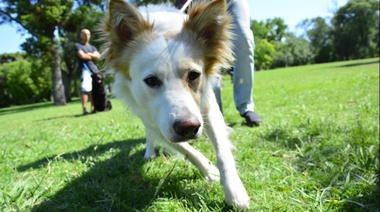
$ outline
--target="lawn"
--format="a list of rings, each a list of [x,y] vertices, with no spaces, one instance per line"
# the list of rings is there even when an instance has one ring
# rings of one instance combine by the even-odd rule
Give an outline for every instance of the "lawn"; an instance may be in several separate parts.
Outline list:
[[[261,127],[251,128],[246,126],[234,107],[231,82],[229,76],[223,77],[224,85],[222,93],[225,120],[234,129],[230,139],[236,147],[234,153],[238,170],[251,198],[251,211],[380,211],[379,192],[379,58],[304,66],[256,72],[254,94],[256,110],[263,118]],[[141,121],[135,117],[116,99],[112,99],[113,110],[82,117],[80,103],[77,99],[65,106],[54,106],[50,103],[43,103],[5,108],[0,109],[0,211],[235,211],[224,203],[224,195],[220,183],[207,183],[196,168],[186,161],[158,149],[159,156],[151,161],[143,160],[145,132]],[[213,148],[204,137],[191,143],[215,163]]]

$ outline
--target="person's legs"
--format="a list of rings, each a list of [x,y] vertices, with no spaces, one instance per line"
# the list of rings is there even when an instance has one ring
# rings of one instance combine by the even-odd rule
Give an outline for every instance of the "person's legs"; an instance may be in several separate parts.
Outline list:
[[[92,99],[91,90],[92,92],[92,81],[91,72],[86,70],[84,70],[83,72],[82,70],[81,81],[82,94],[81,97],[82,107],[83,115],[85,115],[88,113],[86,107],[87,109],[87,103],[90,99],[91,105],[91,112],[93,111],[94,107]]]
[[[222,79],[221,80],[220,76],[215,76],[215,86],[214,84],[213,89],[218,105],[220,110],[223,115],[223,111],[221,95]]]
[[[229,0],[230,4],[228,10],[233,18],[233,32],[235,35],[235,39],[233,40],[235,57],[234,70],[233,83],[234,89],[233,89],[235,105],[241,116],[243,116],[246,120],[248,125],[253,125],[258,126],[260,123],[260,118],[254,111],[255,106],[252,97],[254,78],[254,41],[253,34],[250,28],[249,6],[247,0]]]
[[[87,114],[87,110],[86,107],[87,109],[87,104],[89,97],[88,92],[82,92],[81,99],[82,107],[83,115]]]

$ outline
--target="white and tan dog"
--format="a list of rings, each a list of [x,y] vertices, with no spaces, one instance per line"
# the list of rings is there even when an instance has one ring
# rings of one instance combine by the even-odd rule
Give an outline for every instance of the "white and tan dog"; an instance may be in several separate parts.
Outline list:
[[[103,23],[104,38],[107,42],[103,56],[107,68],[113,69],[115,73],[115,80],[114,89],[116,96],[122,99],[136,115],[140,117],[146,128],[146,140],[147,144],[145,158],[151,158],[155,157],[154,143],[158,142],[185,155],[188,160],[197,167],[208,181],[215,181],[220,179],[225,191],[225,201],[239,209],[249,209],[249,197],[238,175],[232,153],[226,125],[220,111],[212,89],[214,79],[220,67],[228,65],[228,61],[232,59],[230,25],[231,17],[227,14],[225,0],[203,1],[191,6],[188,11],[188,16],[170,5],[162,5],[137,8],[122,0],[110,0],[108,14]],[[185,141],[199,138],[204,132],[211,141],[217,156],[217,168],[202,154]]]

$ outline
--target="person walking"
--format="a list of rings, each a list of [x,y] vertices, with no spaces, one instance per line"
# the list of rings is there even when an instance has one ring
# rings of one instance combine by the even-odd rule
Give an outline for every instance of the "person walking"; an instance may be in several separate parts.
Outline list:
[[[233,40],[235,56],[233,78],[233,86],[234,100],[236,108],[242,117],[244,117],[248,126],[259,126],[261,123],[261,118],[255,111],[255,105],[253,99],[254,71],[254,40],[253,33],[250,28],[250,20],[248,0],[227,0],[228,5],[228,10],[232,17],[232,22],[234,26],[232,30],[235,35]]]
[[[100,54],[96,47],[89,43],[91,36],[91,32],[87,29],[82,29],[80,32],[80,36],[81,42],[75,44],[74,48],[78,59],[78,65],[81,72],[81,97],[82,111],[83,115],[88,115],[87,108],[87,104],[89,100],[91,103],[91,113],[95,113],[94,105],[91,92],[92,90],[92,72],[97,72],[98,69],[95,63],[100,57]]]
[[[233,90],[235,106],[239,113],[245,119],[247,126],[259,126],[261,123],[261,118],[255,111],[255,105],[253,99],[254,71],[254,40],[253,33],[250,28],[250,22],[249,5],[248,0],[226,0],[228,5],[228,11],[232,17],[232,22],[234,26],[232,29],[233,34],[235,35],[233,41],[233,49],[235,57],[233,72]],[[176,0],[176,7],[180,9],[189,0]],[[221,101],[220,96],[216,95],[218,100],[219,105],[221,108]],[[221,87],[217,88],[215,93],[218,94]]]

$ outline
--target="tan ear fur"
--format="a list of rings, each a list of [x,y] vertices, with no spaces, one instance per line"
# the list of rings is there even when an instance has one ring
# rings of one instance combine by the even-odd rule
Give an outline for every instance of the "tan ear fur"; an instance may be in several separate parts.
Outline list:
[[[215,0],[213,1],[203,1],[190,7],[188,12],[189,16],[188,20],[184,23],[184,27],[182,33],[188,34],[202,50],[205,55],[205,70],[207,75],[215,73],[220,66],[229,67],[229,61],[233,60],[231,45],[231,36],[230,28],[232,27],[231,22],[231,17],[227,12],[227,6],[225,0]]]
[[[114,69],[116,71],[122,71],[128,79],[129,77],[128,65],[125,62],[122,64],[117,60],[121,55],[123,51],[127,46],[131,45],[136,38],[143,33],[148,32],[148,33],[153,31],[153,25],[146,21],[136,7],[129,3],[122,0],[112,0],[109,2],[108,13],[106,17],[103,22],[103,26],[104,38],[107,42],[104,47],[105,51],[102,56],[105,60],[105,67]]]

